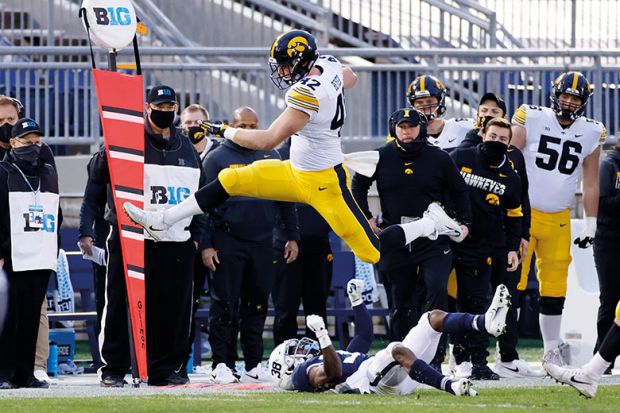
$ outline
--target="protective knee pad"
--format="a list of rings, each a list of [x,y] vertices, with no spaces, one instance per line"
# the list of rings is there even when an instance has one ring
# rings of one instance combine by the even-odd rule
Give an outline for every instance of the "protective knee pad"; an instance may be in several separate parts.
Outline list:
[[[565,300],[565,297],[549,297],[543,296],[539,298],[540,309],[540,313],[546,315],[562,315],[563,308]]]

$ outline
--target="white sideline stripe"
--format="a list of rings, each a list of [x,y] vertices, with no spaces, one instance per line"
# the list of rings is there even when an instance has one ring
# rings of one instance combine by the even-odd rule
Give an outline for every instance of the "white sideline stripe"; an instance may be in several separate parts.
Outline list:
[[[145,279],[144,274],[135,271],[129,270],[127,272],[128,277],[143,280]]]
[[[119,120],[124,121],[140,124],[144,124],[144,119],[145,118],[136,116],[120,113],[107,111],[103,111],[103,117],[109,119]]]
[[[127,192],[119,190],[116,190],[115,193],[116,197],[119,198],[137,201],[139,202],[143,202],[145,200],[144,199],[143,195]]]
[[[139,155],[131,154],[122,152],[114,151],[110,151],[110,157],[118,159],[120,159],[142,163],[144,163],[144,157]]]
[[[144,235],[128,231],[123,230],[122,233],[122,234],[124,237],[140,241],[144,241]]]

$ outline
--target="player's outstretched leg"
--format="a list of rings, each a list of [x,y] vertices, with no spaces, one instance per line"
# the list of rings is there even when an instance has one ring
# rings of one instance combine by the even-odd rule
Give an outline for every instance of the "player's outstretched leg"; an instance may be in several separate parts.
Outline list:
[[[427,237],[433,240],[437,239],[441,235],[446,235],[458,238],[462,236],[462,230],[460,224],[448,216],[443,209],[436,201],[429,205],[422,218],[409,223],[392,225],[383,230],[379,235],[381,246],[381,254],[383,255],[409,244],[419,237]]]
[[[473,384],[469,379],[462,379],[454,381],[446,377],[428,364],[424,360],[417,358],[411,349],[401,344],[397,344],[392,346],[391,354],[394,359],[408,374],[411,379],[419,383],[422,383],[457,396],[474,396],[478,395],[477,391],[472,388]]]
[[[151,236],[155,241],[159,241],[163,238],[165,231],[177,222],[183,219],[206,212],[214,208],[226,200],[229,196],[218,178],[200,189],[194,194],[180,203],[164,211],[155,212],[145,211],[135,206],[129,202],[124,202],[123,207],[124,211],[133,222],[143,227]]]
[[[596,394],[598,385],[605,371],[620,354],[620,318],[616,318],[614,323],[605,337],[598,351],[589,362],[580,368],[574,369],[565,368],[549,362],[543,363],[543,366],[549,375],[559,382],[572,386],[581,394],[588,398],[593,398]],[[620,301],[616,312],[620,314]]]

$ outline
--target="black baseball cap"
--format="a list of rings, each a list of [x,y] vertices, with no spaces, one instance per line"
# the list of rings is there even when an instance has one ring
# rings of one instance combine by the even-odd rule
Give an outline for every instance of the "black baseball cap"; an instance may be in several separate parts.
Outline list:
[[[168,86],[164,85],[159,85],[152,88],[149,92],[147,96],[147,102],[156,104],[161,103],[176,103],[176,95],[174,89]]]
[[[504,100],[496,95],[495,93],[489,92],[484,94],[480,100],[479,105],[481,105],[485,101],[490,100],[494,101],[503,112],[503,115],[506,115],[507,111],[507,108]]]
[[[17,121],[17,123],[13,126],[11,136],[16,139],[32,133],[38,134],[40,136],[44,136],[37,122],[32,119],[28,118],[22,118]]]
[[[397,111],[393,114],[393,120],[395,127],[404,122],[412,124],[414,126],[416,126],[423,122],[422,117],[424,116],[417,110],[413,108],[404,108],[406,109],[401,109]]]

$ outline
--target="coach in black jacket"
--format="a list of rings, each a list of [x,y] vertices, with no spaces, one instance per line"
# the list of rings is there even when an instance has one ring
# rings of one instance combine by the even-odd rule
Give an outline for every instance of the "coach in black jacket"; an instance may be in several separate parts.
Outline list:
[[[290,229],[290,243],[299,240],[299,235],[295,207],[293,203],[277,202],[234,195],[209,214],[202,247],[210,251],[211,258],[207,263],[213,273],[210,281],[211,303],[209,318],[210,333],[209,338],[213,353],[212,361],[214,381],[218,383],[231,382],[237,356],[237,336],[239,332],[246,368],[242,381],[256,381],[261,375],[260,363],[263,357],[263,341],[262,336],[267,313],[268,299],[273,280],[273,234],[277,209],[282,213],[286,222],[294,223],[294,228]],[[254,161],[280,157],[275,150],[267,151],[247,149],[227,140],[205,157],[206,177],[208,182],[215,180],[219,172],[226,168],[239,168],[250,164]],[[247,107],[235,110],[233,125],[238,127],[241,119],[252,118],[257,126],[258,118],[253,110]],[[295,258],[298,249],[295,244]],[[245,119],[244,124],[250,123]]]
[[[168,230],[161,242],[154,243],[145,232],[145,270],[147,345],[149,385],[165,385],[184,384],[189,381],[178,373],[186,361],[191,313],[194,257],[201,235],[204,217],[199,216],[179,222]],[[198,155],[187,137],[172,126],[177,106],[174,90],[167,86],[157,86],[150,91],[147,98],[145,124],[144,204],[146,209],[165,209],[189,196],[205,183]],[[108,184],[108,193],[106,218],[111,225],[108,247],[109,256],[106,289],[107,298],[100,337],[100,344],[103,366],[100,371],[103,386],[122,387],[124,376],[130,365],[126,301],[126,289],[118,229],[112,194]],[[102,186],[109,183],[109,173],[105,148],[102,148],[91,160],[89,167],[90,179]]]
[[[426,118],[415,109],[408,108],[395,111],[390,120],[390,135],[397,138],[379,149],[379,160],[374,175],[369,178],[359,174],[354,175],[352,183],[353,195],[373,227],[377,228],[368,206],[367,196],[371,184],[376,181],[381,204],[382,218],[378,228],[385,228],[390,225],[404,223],[421,218],[431,202],[444,202],[447,195],[451,198],[457,210],[457,220],[465,226],[471,222],[471,208],[468,196],[468,189],[450,157],[445,151],[426,143]],[[450,243],[446,236],[440,236],[435,242],[427,238],[419,238],[409,245],[382,257],[379,266],[390,281],[392,299],[391,318],[392,340],[401,341],[416,323],[419,316],[416,306],[420,307],[420,312],[436,309],[447,310],[447,285],[452,259]],[[423,277],[427,291],[425,303],[415,304],[415,290],[418,276]]]
[[[453,243],[454,261],[458,286],[457,301],[458,311],[480,313],[488,307],[488,296],[491,283],[491,266],[493,261],[492,252],[500,248],[507,248],[508,271],[513,272],[518,268],[518,253],[521,236],[522,210],[520,178],[512,168],[506,153],[511,136],[510,123],[501,117],[488,122],[483,131],[483,143],[471,148],[456,148],[451,155],[470,189],[470,196],[473,212],[472,228],[468,238],[459,244]],[[488,335],[477,332],[455,335],[454,355],[458,365],[471,359],[472,367],[472,379],[496,379],[500,378],[487,367],[487,357]]]

